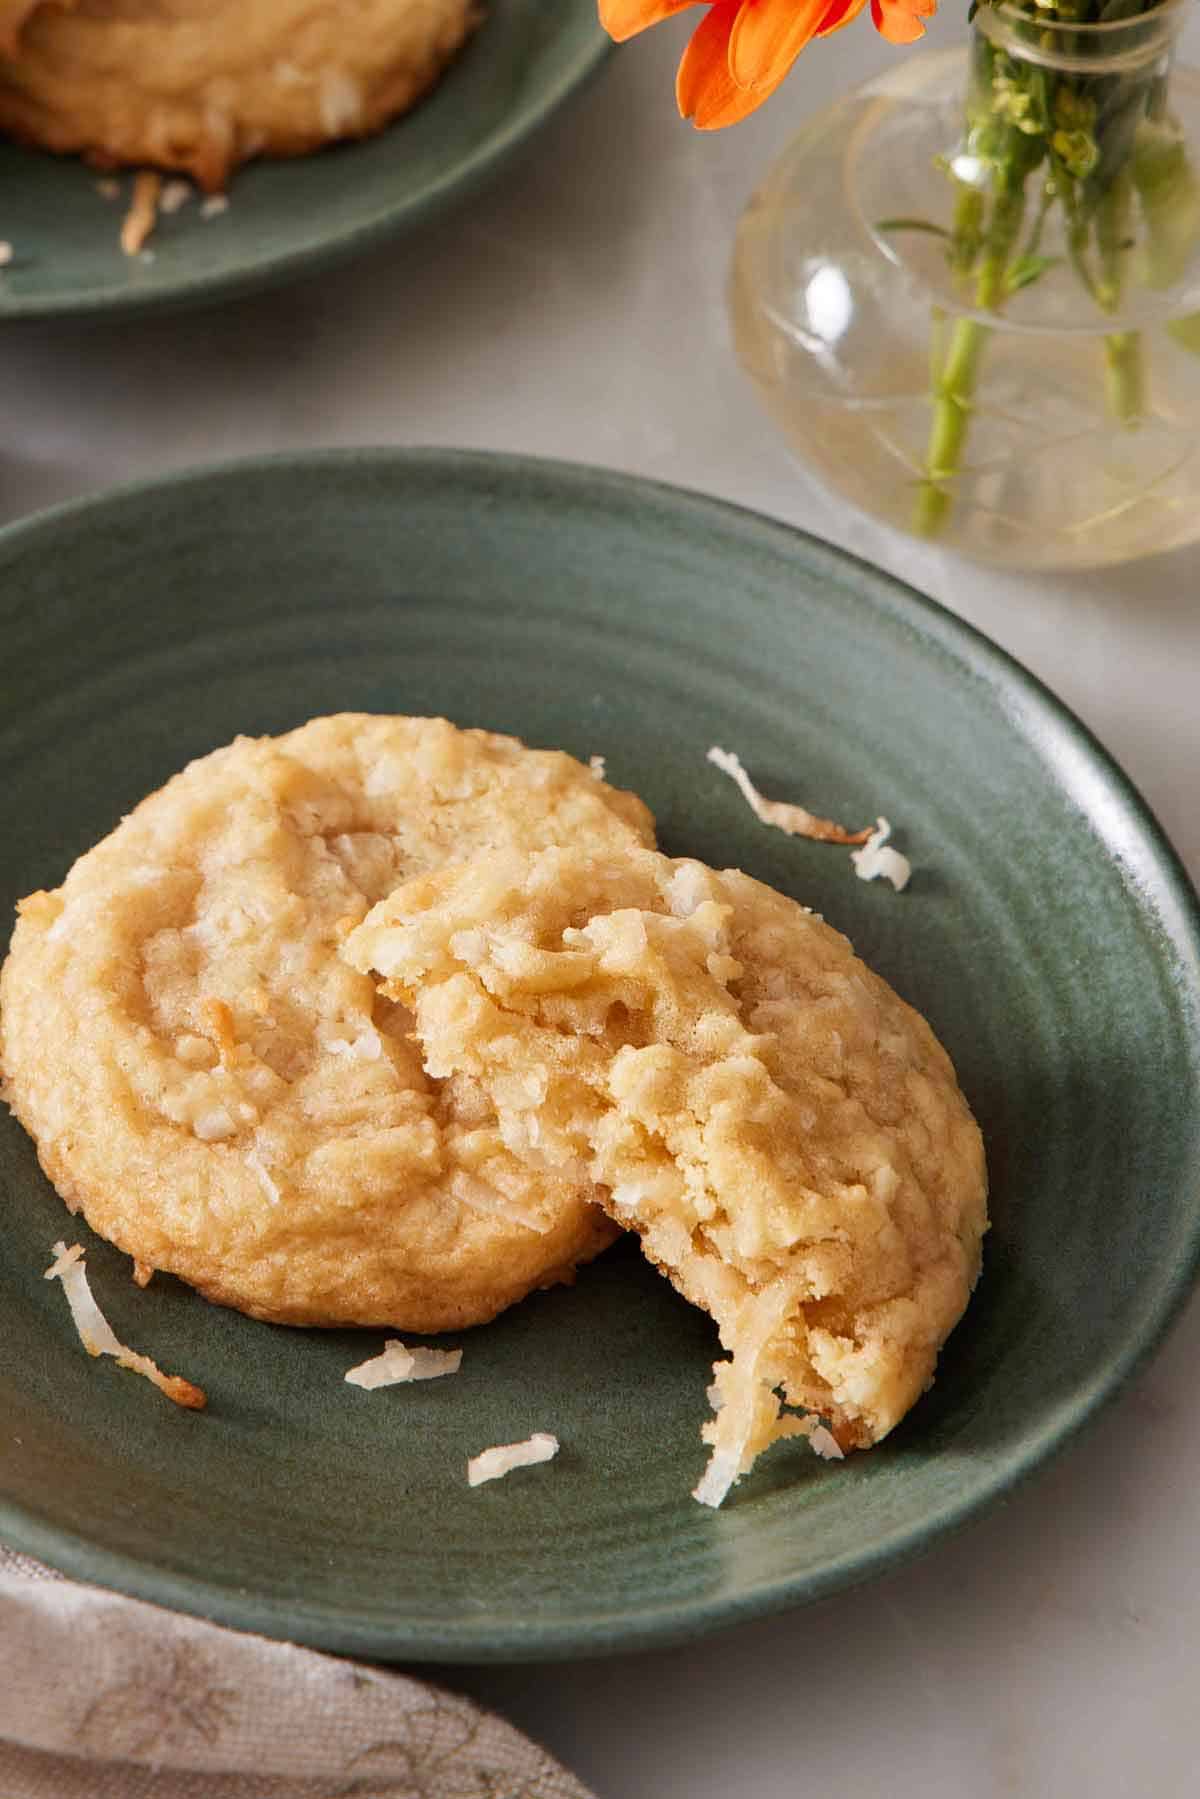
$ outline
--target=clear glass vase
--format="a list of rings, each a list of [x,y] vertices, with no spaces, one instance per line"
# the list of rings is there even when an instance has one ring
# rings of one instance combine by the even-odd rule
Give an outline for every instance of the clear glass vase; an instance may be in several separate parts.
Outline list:
[[[970,50],[913,56],[812,119],[790,144],[746,209],[737,234],[730,291],[736,351],[769,410],[806,464],[832,489],[888,523],[987,562],[1040,568],[1101,566],[1200,538],[1200,80],[1171,63],[1183,0],[1090,26],[1052,22],[1029,5],[981,5]],[[1129,11],[1138,0],[1109,0],[1108,12]]]

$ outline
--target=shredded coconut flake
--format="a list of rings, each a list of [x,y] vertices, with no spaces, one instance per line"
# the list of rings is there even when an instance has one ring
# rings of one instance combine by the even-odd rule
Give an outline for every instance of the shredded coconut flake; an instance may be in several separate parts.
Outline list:
[[[234,1134],[236,1130],[235,1122],[228,1110],[223,1106],[216,1106],[205,1111],[196,1116],[192,1125],[194,1135],[203,1142],[218,1141]]]
[[[193,189],[188,181],[181,179],[172,179],[163,186],[159,200],[159,210],[166,215],[172,215],[179,211],[192,197]]]
[[[388,1339],[381,1353],[348,1370],[344,1377],[347,1382],[369,1391],[392,1385],[436,1378],[457,1373],[462,1361],[462,1350],[442,1351],[423,1347],[409,1348],[398,1339]]]
[[[869,829],[851,831],[833,821],[814,814],[798,804],[769,800],[763,797],[751,781],[738,756],[714,745],[707,752],[707,760],[732,779],[755,814],[763,823],[781,830],[790,835],[806,837],[812,840],[846,844],[865,843],[871,835]]]
[[[782,1412],[755,1441],[752,1410],[743,1406],[737,1427],[733,1433],[722,1432],[715,1423],[705,1428],[706,1439],[714,1443],[714,1451],[693,1496],[700,1503],[714,1509],[719,1508],[730,1490],[750,1469],[763,1449],[780,1440],[799,1437],[807,1438],[814,1453],[823,1460],[844,1460],[844,1453],[831,1431],[811,1414],[798,1415]],[[725,1406],[725,1396],[715,1382],[707,1391],[714,1414],[719,1414]]]
[[[814,1452],[822,1459],[837,1460],[844,1460],[844,1453],[831,1432],[825,1425],[815,1424],[809,1433],[809,1441]]]
[[[0,240],[0,267],[6,267],[13,261],[14,251],[11,242],[4,240]]]
[[[44,1279],[49,1280],[60,1278],[71,1267],[82,1259],[84,1253],[81,1245],[76,1244],[68,1248],[57,1242],[54,1246],[56,1259],[45,1273]]]
[[[709,871],[700,864],[692,861],[683,861],[676,868],[670,879],[668,892],[672,915],[679,918],[690,918],[713,895],[708,877]]]
[[[712,1509],[718,1509],[731,1488],[737,1480],[741,1471],[742,1453],[737,1445],[715,1449],[698,1484],[692,1491],[692,1497],[700,1503]]]
[[[751,1469],[758,1455],[777,1439],[801,1434],[808,1435],[815,1419],[779,1416],[779,1406],[769,1394],[760,1372],[763,1357],[789,1306],[789,1297],[785,1284],[777,1281],[763,1288],[752,1301],[733,1360],[717,1362],[713,1367],[714,1381],[708,1392],[715,1416],[702,1428],[701,1436],[712,1447],[712,1456],[692,1496],[701,1504],[718,1509],[734,1484]]]
[[[60,941],[70,935],[72,924],[69,918],[70,907],[65,905],[55,921],[46,932],[47,941]]]
[[[209,195],[202,203],[200,209],[200,214],[203,219],[210,220],[226,212],[229,207],[229,199],[225,194]]]
[[[328,135],[334,137],[358,129],[361,123],[363,102],[361,90],[356,80],[346,70],[330,67],[322,71],[319,82],[319,107],[322,124]]]
[[[508,1198],[489,1184],[463,1169],[452,1174],[448,1186],[453,1197],[470,1210],[511,1223],[518,1223],[538,1235],[546,1235],[551,1227],[547,1220]]]
[[[164,1375],[151,1358],[130,1349],[119,1341],[92,1294],[87,1278],[83,1251],[80,1245],[67,1246],[61,1240],[52,1246],[55,1259],[43,1278],[60,1280],[70,1309],[72,1320],[87,1353],[92,1357],[111,1356],[122,1367],[142,1375],[179,1406],[202,1410],[208,1401],[203,1390],[181,1377]]]
[[[253,1148],[245,1153],[245,1161],[256,1177],[265,1195],[272,1204],[278,1204],[281,1198],[281,1193],[268,1168],[261,1158],[257,1150]]]
[[[896,891],[902,891],[908,883],[912,872],[910,860],[887,844],[892,830],[886,818],[880,817],[877,821],[876,829],[870,834],[863,848],[852,852],[851,857],[858,879],[871,881],[881,877],[890,881]]]
[[[589,758],[588,766],[597,779],[602,781],[606,780],[606,756],[596,754]]]
[[[515,1469],[553,1460],[559,1450],[559,1440],[551,1433],[535,1432],[526,1441],[490,1447],[468,1461],[467,1466],[468,1483],[473,1487],[505,1476]]]
[[[135,177],[130,205],[121,228],[120,240],[122,249],[127,256],[134,257],[141,252],[154,229],[162,186],[162,177],[155,171],[141,171]]]
[[[290,61],[284,59],[278,61],[273,65],[272,76],[277,85],[283,88],[293,88],[309,85],[312,78]]]
[[[327,1039],[324,1046],[329,1053],[352,1060],[377,1060],[383,1053],[382,1039],[372,1026],[366,1026],[354,1038],[332,1037]]]

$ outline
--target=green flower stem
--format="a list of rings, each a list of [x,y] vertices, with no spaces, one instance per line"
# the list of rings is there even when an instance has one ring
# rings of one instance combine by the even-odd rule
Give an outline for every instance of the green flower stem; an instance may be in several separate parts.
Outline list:
[[[1023,223],[1025,211],[1024,172],[1019,178],[1006,180],[997,193],[976,288],[976,306],[981,310],[998,310],[1003,304],[1009,291],[1008,280],[1009,263],[1017,245]]]
[[[941,381],[945,359],[948,321],[946,311],[935,303],[931,311],[931,323],[929,369],[929,378],[931,390],[936,391]]]
[[[1095,301],[1099,303],[1098,283],[1089,260],[1090,222],[1080,206],[1077,183],[1060,159],[1051,151],[1048,159],[1053,180],[1060,197],[1067,228],[1066,237],[1068,254],[1082,285]]]
[[[981,361],[990,332],[988,327],[974,318],[960,318],[955,325],[946,357],[934,389],[934,409],[924,466],[924,477],[917,492],[913,528],[920,536],[937,536],[949,512],[951,496],[946,486],[958,472],[970,421]],[[1021,233],[1025,210],[1024,178],[1007,181],[996,194],[976,279],[975,302],[980,311],[998,311],[1007,297],[1009,264]]]
[[[985,204],[984,192],[974,186],[962,184],[958,195],[953,218],[950,261],[955,273],[966,277],[971,273],[982,245]]]
[[[1101,270],[1098,298],[1105,310],[1115,312],[1121,303],[1133,224],[1133,179],[1127,167],[1117,172],[1096,208],[1096,235]],[[1136,330],[1109,334],[1105,339],[1105,389],[1109,413],[1123,425],[1135,425],[1145,414],[1146,386],[1142,338]]]
[[[925,463],[925,478],[918,489],[914,526],[919,535],[934,536],[939,532],[949,509],[951,497],[944,483],[956,473],[968,428],[980,362],[990,330],[973,318],[961,318],[955,323],[949,349],[935,388],[935,405]]]
[[[1124,286],[1124,273],[1132,231],[1133,195],[1132,179],[1127,169],[1117,172],[1096,207],[1096,237],[1100,263],[1100,278],[1097,297],[1103,310],[1114,312],[1119,306]]]
[[[1132,426],[1145,416],[1145,369],[1141,334],[1135,330],[1109,334],[1105,339],[1105,385],[1107,401],[1111,415],[1122,424]]]
[[[1053,186],[1050,182],[1043,181],[1037,211],[1024,252],[1024,258],[1030,262],[1038,256],[1045,228],[1055,196]]]

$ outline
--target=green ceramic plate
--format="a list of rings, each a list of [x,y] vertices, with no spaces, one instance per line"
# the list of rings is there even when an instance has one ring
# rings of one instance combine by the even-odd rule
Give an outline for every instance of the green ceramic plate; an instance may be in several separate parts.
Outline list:
[[[59,158],[0,143],[0,190],[4,191],[3,232],[14,248],[14,261],[0,273],[0,319],[137,312],[214,300],[324,267],[433,214],[475,187],[577,89],[605,56],[607,43],[596,22],[595,0],[488,0],[486,21],[439,86],[418,108],[375,139],[292,161],[252,164],[235,177],[229,211],[206,221],[194,200],[173,216],[161,219],[152,241],[153,258],[126,259],[118,244],[119,224],[131,181],[123,179],[121,201],[105,200],[96,190],[96,175],[75,158]]]
[[[215,1308],[165,1278],[138,1292],[123,1258],[68,1221],[15,1122],[0,1129],[4,1256],[0,1284],[0,1535],[75,1574],[244,1627],[384,1659],[520,1659],[656,1644],[827,1593],[926,1548],[1045,1460],[1154,1346],[1192,1278],[1200,1232],[1200,923],[1189,886],[1141,801],[1082,728],[1022,670],[952,617],[885,576],[782,526],[695,496],[572,467],[470,455],[381,451],[262,462],[184,477],[68,507],[0,534],[0,904],[61,878],[72,859],[185,760],[242,732],[275,732],[340,707],[436,713],[609,759],[610,776],[646,795],[669,850],[737,864],[818,906],[937,1025],[985,1130],[995,1191],[984,1278],[930,1393],[882,1448],[839,1465],[819,1464],[802,1444],[779,1445],[716,1515],[692,1502],[714,1331],[627,1247],[466,1338],[462,1374],[427,1386],[363,1395],[341,1378],[381,1337],[278,1330]],[[714,741],[737,750],[765,787],[854,820],[888,814],[917,869],[906,894],[855,880],[846,853],[764,830],[704,755]],[[97,1289],[120,1333],[209,1389],[207,1414],[179,1413],[142,1382],[82,1355],[57,1288],[40,1280],[52,1240],[63,1233],[86,1241]],[[468,1454],[542,1428],[562,1438],[558,1462],[473,1491],[463,1477]]]

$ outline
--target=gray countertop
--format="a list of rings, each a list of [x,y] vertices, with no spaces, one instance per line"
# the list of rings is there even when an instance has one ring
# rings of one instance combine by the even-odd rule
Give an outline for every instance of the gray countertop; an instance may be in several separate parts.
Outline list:
[[[732,362],[722,295],[735,217],[757,178],[802,117],[894,56],[863,21],[809,54],[770,105],[733,133],[697,135],[674,118],[671,81],[684,30],[666,27],[616,56],[589,90],[490,191],[451,217],[340,272],[198,315],[129,325],[24,327],[0,339],[6,426],[0,458],[0,516],[3,520],[122,479],[256,450],[359,442],[488,446],[601,463],[709,491],[805,526],[898,573],[960,613],[1028,665],[1078,712],[1139,785],[1193,872],[1200,877],[1200,554],[1181,553],[1097,575],[1028,578],[985,571],[893,535],[823,495],[790,460]],[[1001,1795],[1190,1796],[1197,1792],[1195,1640],[1200,1636],[1200,1571],[1190,1490],[1200,1470],[1200,1313],[1194,1304],[1149,1372],[1054,1468],[957,1539],[869,1588],[684,1649],[579,1665],[450,1671],[448,1677],[541,1738],[606,1799],[710,1799],[922,1793],[926,1799],[1001,1799]],[[1200,61],[1200,18],[1191,19],[1183,48]],[[934,45],[954,43],[959,19],[932,32]]]

